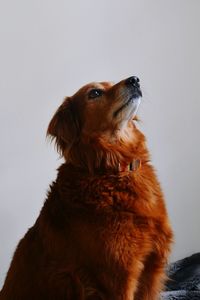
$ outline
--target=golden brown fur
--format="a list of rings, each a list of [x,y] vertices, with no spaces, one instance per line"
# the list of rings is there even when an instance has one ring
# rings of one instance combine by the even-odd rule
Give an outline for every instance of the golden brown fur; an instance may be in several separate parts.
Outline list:
[[[56,181],[52,184],[46,201],[36,222],[20,242],[15,253],[2,290],[0,294],[0,300],[98,300],[156,300],[161,290],[165,279],[164,270],[169,253],[172,239],[172,233],[169,223],[162,193],[153,168],[150,163],[144,135],[138,130],[134,120],[141,93],[139,86],[134,78],[134,84],[130,85],[124,80],[114,85],[110,83],[92,83],[81,88],[74,96],[66,98],[53,117],[49,125],[47,133],[55,142],[59,152],[65,158],[65,162],[59,169]],[[141,167],[129,172],[125,167],[135,160],[141,161]],[[131,99],[130,103],[126,102]]]

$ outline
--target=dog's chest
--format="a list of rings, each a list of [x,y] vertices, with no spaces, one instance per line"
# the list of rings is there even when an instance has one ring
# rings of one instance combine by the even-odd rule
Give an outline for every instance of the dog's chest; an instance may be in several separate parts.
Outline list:
[[[90,179],[86,181],[85,180],[80,182],[80,196],[79,201],[84,205],[92,208],[93,206],[94,211],[98,211],[103,213],[103,211],[109,209],[114,211],[115,210],[122,211],[128,209],[128,205],[133,207],[135,201],[138,196],[137,193],[137,189],[134,184],[133,177],[129,175],[125,176],[119,176],[114,175],[110,176],[106,176],[96,177]]]
[[[140,209],[148,200],[140,195],[140,191],[131,176],[124,176],[122,177],[112,176],[108,178],[103,177],[81,182],[74,198],[74,214],[71,220],[76,224],[72,229],[78,231],[73,233],[79,236],[80,248],[89,253],[92,258],[94,253],[105,260],[119,262],[124,256],[129,264],[132,258],[137,252],[141,252],[141,243],[144,249],[149,243],[150,236],[146,233],[151,231],[152,222],[149,216],[149,212],[144,210],[140,211]]]
[[[71,204],[81,208],[84,210],[90,210],[92,214],[97,214],[102,215],[122,213],[130,213],[138,215],[142,214],[144,217],[147,212],[148,216],[151,211],[155,209],[159,191],[149,182],[149,178],[142,174],[140,175],[128,172],[124,174],[99,176],[90,178],[85,178],[74,184],[74,189],[70,185],[71,192],[70,194]]]

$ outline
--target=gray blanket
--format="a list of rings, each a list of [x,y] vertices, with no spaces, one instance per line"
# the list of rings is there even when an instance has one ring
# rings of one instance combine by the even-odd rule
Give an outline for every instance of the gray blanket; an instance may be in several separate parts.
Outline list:
[[[184,259],[178,261],[169,265],[167,272],[170,279],[167,283],[166,287],[166,291],[162,293],[161,298],[163,300],[200,300],[200,253],[198,253]]]

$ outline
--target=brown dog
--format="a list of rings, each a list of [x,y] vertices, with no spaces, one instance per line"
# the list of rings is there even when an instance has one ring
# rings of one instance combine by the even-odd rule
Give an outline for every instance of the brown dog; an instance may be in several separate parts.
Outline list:
[[[59,169],[57,178],[50,188],[47,199],[35,224],[20,242],[15,253],[4,285],[0,295],[0,300],[98,300],[156,300],[162,288],[165,278],[164,269],[170,249],[172,234],[167,215],[162,193],[153,168],[149,162],[149,155],[146,147],[144,135],[135,127],[135,116],[142,95],[138,78],[134,76],[115,84],[105,82],[89,84],[80,89],[74,96],[66,98],[53,117],[49,125],[47,133],[55,142],[59,152],[65,158],[65,162]]]

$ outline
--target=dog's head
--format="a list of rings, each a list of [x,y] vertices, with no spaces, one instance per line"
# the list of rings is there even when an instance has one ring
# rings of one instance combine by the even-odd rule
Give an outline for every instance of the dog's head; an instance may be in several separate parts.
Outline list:
[[[90,159],[90,168],[94,168],[91,165],[91,158],[93,163],[97,167],[101,165],[103,158],[105,161],[105,152],[109,152],[109,156],[121,144],[125,149],[126,143],[130,144],[133,140],[133,130],[134,126],[133,121],[140,103],[142,95],[138,78],[134,76],[114,84],[109,82],[91,83],[84,86],[71,97],[66,97],[61,105],[58,109],[50,122],[47,132],[56,143],[57,148],[66,161],[80,165],[87,164]],[[117,160],[112,157],[109,163],[111,165],[111,160]]]

